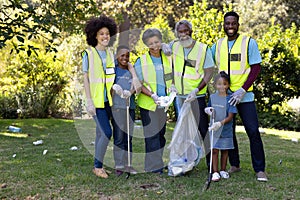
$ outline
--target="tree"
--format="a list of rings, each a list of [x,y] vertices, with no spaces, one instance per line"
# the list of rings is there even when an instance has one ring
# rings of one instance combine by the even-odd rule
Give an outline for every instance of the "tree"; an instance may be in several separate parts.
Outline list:
[[[229,9],[224,6],[224,12],[218,11],[217,9],[211,8],[213,9],[208,9],[208,5],[206,0],[203,0],[200,4],[200,2],[195,3],[194,5],[190,7],[189,14],[189,18],[193,25],[193,37],[197,40],[201,42],[206,44],[211,45],[218,39],[224,36],[223,29],[222,31],[223,19],[223,13],[227,11]]]
[[[243,16],[241,23],[242,24],[241,29],[242,31],[250,33],[252,36],[257,37],[263,34],[271,24],[270,19],[274,19],[274,24],[281,24],[284,29],[291,27],[293,22],[298,28],[300,25],[299,13],[300,1],[298,0],[293,1],[287,0],[226,0],[225,2],[222,0],[218,0],[214,1],[208,1],[208,8],[215,8],[222,12],[225,3],[226,5],[233,4],[233,10],[239,13],[240,16]]]
[[[9,66],[7,66],[4,76],[10,77],[12,78],[6,79],[6,83],[2,83],[6,88],[7,90],[17,102],[18,106],[18,109],[22,110],[24,116],[37,117],[48,117],[49,113],[49,108],[52,103],[68,82],[67,77],[64,73],[61,63],[55,62],[48,56],[44,55],[40,53],[38,56],[34,54],[32,56],[28,57],[22,53],[18,54],[18,59],[12,60]]]
[[[81,33],[83,30],[83,26],[88,18],[94,15],[99,15],[100,13],[94,0],[73,0],[75,1],[53,0],[26,1],[18,0],[8,0],[1,2],[0,17],[1,17],[0,24],[1,31],[0,40],[0,49],[4,47],[8,41],[16,37],[18,41],[13,44],[13,49],[18,53],[21,51],[27,51],[27,55],[30,56],[32,51],[38,50],[33,46],[25,45],[25,40],[40,39],[44,39],[46,46],[46,51],[56,51],[56,47],[60,44],[62,38],[75,33]]]
[[[273,24],[261,38],[257,40],[261,51],[263,60],[262,65],[262,72],[256,82],[257,86],[255,93],[259,107],[261,111],[271,111],[273,105],[281,105],[282,103],[295,97],[299,99],[300,93],[299,87],[300,83],[300,56],[299,52],[300,44],[300,31],[293,23],[292,27],[285,30],[279,25],[275,25]]]
[[[176,21],[177,21],[183,17],[187,17],[189,6],[193,4],[193,1],[169,0],[134,0],[136,1],[128,0],[119,0],[115,1],[107,0],[103,0],[99,5],[103,11],[103,13],[112,16],[116,19],[120,25],[119,28],[119,32],[123,34],[120,35],[120,43],[122,44],[129,45],[128,42],[129,41],[130,29],[139,30],[143,29],[147,25],[152,24],[155,19],[159,16],[163,16],[166,20],[167,19],[170,27],[174,27]]]

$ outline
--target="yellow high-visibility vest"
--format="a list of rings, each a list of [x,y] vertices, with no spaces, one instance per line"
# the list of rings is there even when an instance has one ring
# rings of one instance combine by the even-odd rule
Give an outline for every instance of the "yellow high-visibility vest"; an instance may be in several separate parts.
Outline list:
[[[158,92],[157,91],[156,73],[154,64],[153,63],[151,57],[149,53],[146,53],[140,57],[141,64],[143,77],[144,81],[143,80],[143,85],[150,91],[154,93]],[[173,78],[172,73],[172,63],[171,56],[166,56],[162,51],[161,56],[164,74],[164,79],[166,87],[167,89],[171,86]],[[137,104],[142,108],[152,111],[156,110],[157,106],[152,98],[142,93],[140,93],[137,100]]]
[[[207,45],[196,41],[196,42],[192,49],[186,57],[184,55],[184,49],[180,42],[175,42],[172,47],[173,56],[174,74],[174,82],[177,89],[179,95],[187,95],[193,90],[198,87],[204,76],[204,72],[203,68],[207,49]],[[206,86],[196,94],[206,94],[207,86]]]
[[[97,51],[95,47],[90,47],[84,51],[87,53],[88,59],[89,70],[88,71],[90,86],[91,97],[96,108],[104,108],[104,88],[106,88],[107,94],[106,93],[109,103],[111,107],[113,104],[112,97],[110,92],[115,79],[115,68],[113,52],[109,49],[106,50],[106,69],[104,72],[103,65],[103,64],[100,56]]]
[[[234,92],[243,86],[247,79],[249,75],[251,68],[248,61],[248,46],[250,38],[251,37],[239,35],[232,47],[230,53],[230,61],[229,63],[228,41],[228,37],[222,38],[217,41],[216,46],[215,58],[216,64],[220,73],[220,71],[224,71],[230,75],[230,90]],[[248,91],[253,91],[253,86],[252,84]]]

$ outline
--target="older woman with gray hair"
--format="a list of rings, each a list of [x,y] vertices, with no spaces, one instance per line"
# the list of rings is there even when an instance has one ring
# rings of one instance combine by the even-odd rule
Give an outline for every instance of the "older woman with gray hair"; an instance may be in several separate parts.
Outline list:
[[[166,144],[166,140],[164,136],[166,131],[166,122],[167,116],[165,111],[164,113],[164,108],[159,105],[160,104],[159,97],[167,95],[167,88],[171,87],[173,81],[172,70],[172,62],[170,56],[169,57],[164,54],[161,49],[162,41],[162,34],[158,29],[150,28],[143,33],[142,37],[143,43],[150,49],[146,54],[140,56],[135,63],[135,68],[139,80],[143,83],[142,92],[139,94],[137,102],[140,109],[141,117],[145,140],[145,147],[146,151],[144,168],[146,172],[161,173],[163,172],[164,164],[162,157],[165,144]]]

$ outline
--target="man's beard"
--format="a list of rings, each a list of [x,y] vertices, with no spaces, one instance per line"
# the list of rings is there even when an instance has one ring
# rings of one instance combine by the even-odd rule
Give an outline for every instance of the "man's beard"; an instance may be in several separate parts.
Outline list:
[[[193,41],[193,39],[189,36],[183,36],[185,37],[180,37],[179,40],[181,45],[185,48],[186,48],[192,45]]]

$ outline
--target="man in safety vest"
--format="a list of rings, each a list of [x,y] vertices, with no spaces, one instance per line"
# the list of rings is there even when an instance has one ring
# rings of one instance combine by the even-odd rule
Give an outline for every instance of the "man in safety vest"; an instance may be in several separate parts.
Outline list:
[[[231,98],[228,102],[232,105],[236,105],[240,116],[250,141],[250,145],[252,164],[258,181],[268,181],[267,177],[265,173],[265,157],[263,145],[258,127],[258,120],[257,113],[254,101],[253,84],[260,71],[261,67],[260,64],[262,60],[259,52],[257,43],[254,39],[247,36],[241,35],[238,33],[239,23],[239,15],[234,12],[229,12],[224,15],[224,30],[227,36],[218,40],[212,47],[212,53],[219,71],[226,71],[230,77],[230,89],[232,92]],[[234,149],[229,150],[229,161],[231,165],[229,172],[231,173],[240,171],[240,164],[238,148],[235,132],[235,121],[234,119],[233,129]]]
[[[194,115],[197,122],[199,130],[206,147],[206,153],[208,153],[209,145],[209,137],[205,137],[208,129],[208,117],[204,110],[206,106],[205,98],[207,91],[207,84],[211,79],[215,66],[210,49],[207,45],[199,42],[192,39],[192,24],[186,20],[181,20],[175,24],[175,36],[179,39],[172,44],[174,75],[174,83],[177,93],[175,107],[178,113],[184,102],[191,102]],[[209,154],[207,154],[206,161],[209,166]]]

